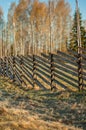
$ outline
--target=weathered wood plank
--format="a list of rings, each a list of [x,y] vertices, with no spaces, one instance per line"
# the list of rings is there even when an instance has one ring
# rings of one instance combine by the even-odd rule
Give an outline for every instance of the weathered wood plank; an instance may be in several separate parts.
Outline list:
[[[78,88],[78,83],[77,85],[67,79],[66,79],[58,74],[55,74],[56,77],[60,79],[64,82],[71,85],[72,86],[76,88]]]
[[[48,60],[43,58],[44,57],[36,56],[35,54],[35,59],[37,59],[47,64],[49,64],[49,61]]]
[[[28,71],[27,70],[24,66],[22,69],[25,74],[31,78],[33,78],[32,74]]]
[[[59,69],[64,72],[70,74],[74,76],[78,76],[78,73],[76,73],[68,69],[63,66],[56,64],[52,65],[57,68],[55,69]]]
[[[22,58],[28,62],[31,62],[32,64],[33,60],[33,56],[32,58],[26,57],[23,56]]]
[[[36,72],[36,74],[39,78],[43,80],[43,82],[44,82],[49,85],[50,85],[50,82],[46,79],[40,74]]]
[[[48,74],[47,74],[41,70],[37,68],[36,67],[36,71],[37,71],[43,75],[47,77],[46,78],[50,79],[50,75]]]
[[[56,74],[60,74],[60,75],[65,77],[69,79],[70,80],[72,81],[70,82],[74,82],[78,84],[78,76],[76,81],[75,76],[74,79],[72,75],[72,77],[68,74],[67,74],[62,71],[60,71],[56,69],[55,68],[54,75]]]
[[[25,59],[23,57],[23,63],[25,63],[29,65],[29,66],[33,66],[33,62]]]
[[[36,78],[35,82],[38,86],[44,90],[46,90],[46,89]]]
[[[16,59],[15,61],[15,65],[16,65],[20,67],[20,61],[19,63]]]
[[[26,79],[28,83],[31,83],[29,84],[33,86],[32,80],[31,82],[30,80],[27,76],[23,75],[23,79],[24,77]]]
[[[16,56],[15,57],[15,61],[19,62],[20,64],[20,59],[21,61],[20,57]]]
[[[21,77],[18,71],[16,69],[15,71],[15,76],[17,76],[20,81],[21,83],[22,81]]]
[[[51,56],[43,53],[41,53],[41,56],[47,59],[48,60],[50,60],[51,57],[49,57]]]
[[[13,66],[9,65],[11,66],[8,66],[8,69],[13,72],[14,68],[13,70]]]
[[[19,71],[17,70],[19,69],[15,69],[15,74],[17,74],[20,78],[21,80],[21,76]]]
[[[84,71],[82,72],[83,76],[86,76],[86,72]]]
[[[33,67],[29,65],[24,62],[23,65],[23,66],[27,67],[30,71],[33,71]]]
[[[78,56],[78,53],[72,50],[68,50],[68,53],[76,57]]]
[[[43,70],[44,71],[45,71],[50,74],[51,70],[50,72],[50,69],[44,67],[46,66],[41,66],[41,65],[36,63],[36,68],[39,68]]]
[[[84,60],[86,60],[86,54],[83,54],[81,55]]]
[[[53,58],[55,62],[55,59],[62,61],[64,63],[68,63],[74,66],[77,66],[77,63],[68,59],[65,58],[59,55],[60,56],[53,54]]]
[[[33,62],[33,55],[28,55],[27,58],[30,58]]]
[[[82,66],[82,70],[85,71],[86,69],[86,65],[84,63]]]
[[[59,85],[63,88],[67,90],[70,90],[67,86],[55,79],[54,82]]]
[[[73,61],[77,62],[77,58],[66,53],[59,51],[57,51],[57,56],[58,54],[61,55],[63,57],[64,57]]]
[[[83,80],[85,80],[86,82],[86,76],[83,75]]]
[[[15,69],[18,70],[19,73],[21,73],[21,68],[19,66],[15,65]]]
[[[17,74],[15,76],[15,82],[16,80],[19,84],[20,85],[21,85],[21,81]]]
[[[50,69],[50,64],[46,64],[46,62],[41,61],[38,59],[36,59],[35,63],[37,63],[44,66],[48,69]]]
[[[74,67],[70,65],[72,64],[69,64],[63,63],[58,60],[59,61],[54,61],[54,64],[58,64],[64,67],[69,70],[73,71],[77,73],[79,72],[77,72],[78,68],[79,67]]]
[[[86,60],[82,60],[82,64],[81,62],[82,65],[86,65]]]

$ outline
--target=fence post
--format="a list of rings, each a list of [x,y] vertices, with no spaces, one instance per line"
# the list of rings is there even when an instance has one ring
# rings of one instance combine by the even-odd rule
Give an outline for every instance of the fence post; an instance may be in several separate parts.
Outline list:
[[[12,78],[10,74],[11,74],[10,65],[11,67],[10,58],[10,57],[8,57],[8,76],[11,80]],[[13,64],[13,58],[12,60],[12,66]]]
[[[3,62],[2,66],[3,72],[3,76],[5,76],[5,61],[3,57]]]
[[[1,58],[1,72],[3,77],[4,72],[3,74],[4,68],[4,67],[3,63],[4,65],[3,58]]]
[[[50,54],[50,61],[51,67],[50,65],[51,73],[51,92],[53,90],[55,86],[53,85],[54,77],[54,72],[53,59],[53,54]]]
[[[79,52],[78,54],[78,87],[79,91],[83,90],[83,80],[82,67],[82,56]]]
[[[33,89],[35,86],[35,69],[36,71],[35,64],[35,55],[33,53]]]
[[[22,72],[23,64],[23,58],[21,54],[20,59],[20,63],[21,71],[20,75],[21,79],[21,86],[23,86],[23,70]]]
[[[4,57],[4,76],[6,76],[7,69],[6,66],[7,65],[6,61],[6,57]]]
[[[6,72],[7,70],[6,74],[7,72],[6,76],[9,77],[9,59],[8,61],[9,57],[7,57],[6,62],[7,66],[6,64]]]
[[[15,82],[15,56],[13,56],[13,82]]]

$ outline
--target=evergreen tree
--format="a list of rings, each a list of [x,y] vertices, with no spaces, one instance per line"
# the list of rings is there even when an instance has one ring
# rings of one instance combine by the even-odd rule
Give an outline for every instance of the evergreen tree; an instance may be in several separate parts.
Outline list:
[[[69,49],[76,51],[77,51],[78,47],[77,38],[77,15],[76,10],[74,16],[73,24],[70,36],[70,40]],[[79,14],[80,24],[81,38],[81,43],[83,48],[85,49],[86,47],[86,32],[82,24],[82,19],[80,11]]]

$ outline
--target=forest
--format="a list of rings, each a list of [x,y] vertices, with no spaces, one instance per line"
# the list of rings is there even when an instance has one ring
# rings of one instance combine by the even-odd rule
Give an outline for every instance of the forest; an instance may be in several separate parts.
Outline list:
[[[43,52],[47,54],[48,53],[56,53],[58,49],[59,50],[65,52],[66,52],[68,48],[70,48],[75,49],[75,45],[74,42],[72,43],[76,38],[74,40],[74,32],[72,35],[73,25],[76,28],[73,18],[71,15],[71,7],[69,3],[64,0],[54,0],[56,1],[50,0],[46,2],[42,2],[38,0],[19,0],[19,4],[18,2],[17,6],[15,2],[11,3],[10,7],[8,11],[7,22],[4,18],[4,13],[2,8],[0,7],[0,53],[0,57],[3,57],[13,55],[22,55],[35,54],[39,54]],[[86,34],[85,25],[82,30],[83,31],[84,31],[84,41],[86,41]],[[75,22],[76,20],[76,16],[74,16],[75,18]],[[80,22],[82,22],[81,25],[82,26],[83,21]],[[76,10],[75,13],[76,15]],[[82,33],[83,36],[83,32]]]
[[[50,0],[46,2],[42,2],[38,0],[19,0],[19,4],[18,2],[17,6],[15,2],[11,3],[10,7],[8,11],[7,21],[5,20],[4,19],[4,13],[2,8],[0,8],[0,51],[1,49],[0,57],[4,57],[8,55],[24,55],[33,54],[39,54],[43,52],[47,54],[48,53],[56,53],[58,49],[59,50],[65,52],[66,52],[68,48],[75,50],[77,44],[75,43],[77,39],[76,38],[76,29],[77,27],[75,21],[76,23],[76,16],[73,17],[75,17],[74,19],[71,15],[71,7],[69,3],[64,0]],[[82,42],[84,41],[84,42],[82,46],[85,48],[86,34],[86,32],[85,27],[82,27],[82,23],[81,24],[82,36],[83,34],[84,35],[84,39],[83,41],[83,36],[82,37]],[[73,30],[75,25],[75,37]],[[81,13],[80,16],[80,21],[83,22],[81,17]],[[76,14],[76,10],[75,13]],[[71,37],[72,35],[72,39]],[[72,42],[73,40],[73,44]]]

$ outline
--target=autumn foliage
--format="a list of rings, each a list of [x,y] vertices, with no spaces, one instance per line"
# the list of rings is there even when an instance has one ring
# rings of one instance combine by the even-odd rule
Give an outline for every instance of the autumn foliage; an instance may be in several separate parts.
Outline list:
[[[10,6],[8,13],[8,21],[4,29],[8,31],[7,32],[5,31],[5,38],[2,38],[4,44],[8,44],[7,45],[4,56],[5,55],[10,55],[14,54],[15,55],[19,54],[25,55],[34,53],[35,54],[39,54],[42,52],[47,53],[51,52],[56,54],[57,50],[66,51],[66,43],[68,31],[67,32],[68,22],[69,24],[70,8],[69,3],[64,0],[55,0],[57,1],[49,0],[49,1],[45,3],[38,0],[19,0],[19,2],[17,6],[16,3],[12,3]],[[7,39],[6,41],[4,40]]]

